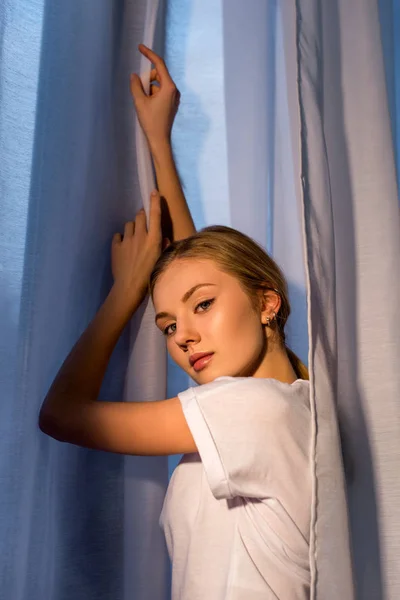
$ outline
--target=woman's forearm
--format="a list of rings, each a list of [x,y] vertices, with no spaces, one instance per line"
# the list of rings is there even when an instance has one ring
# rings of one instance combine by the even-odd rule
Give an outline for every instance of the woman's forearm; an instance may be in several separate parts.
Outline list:
[[[124,294],[114,286],[94,318],[80,337],[63,363],[46,396],[40,412],[39,425],[45,423],[46,419],[51,419],[65,410],[75,410],[79,404],[95,401],[97,399],[108,363],[115,346],[123,330],[132,316],[140,302],[139,297],[137,303],[125,299]]]
[[[196,232],[195,226],[183,192],[174,160],[170,141],[166,140],[150,143],[151,152],[156,173],[157,183],[160,194],[165,200],[167,204],[170,218],[172,223],[172,241],[179,240],[188,237]]]

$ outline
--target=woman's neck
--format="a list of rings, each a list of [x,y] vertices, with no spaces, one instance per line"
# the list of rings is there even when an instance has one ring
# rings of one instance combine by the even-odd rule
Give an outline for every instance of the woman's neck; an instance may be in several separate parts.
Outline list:
[[[290,384],[297,380],[298,378],[286,351],[286,349],[280,345],[275,344],[272,348],[269,348],[263,360],[252,377],[268,378],[272,378],[282,382]]]

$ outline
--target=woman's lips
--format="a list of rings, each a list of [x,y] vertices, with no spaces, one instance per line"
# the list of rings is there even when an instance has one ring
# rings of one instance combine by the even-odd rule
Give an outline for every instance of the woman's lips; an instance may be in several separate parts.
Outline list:
[[[194,370],[197,372],[201,371],[204,368],[208,365],[211,360],[213,356],[213,354],[209,354],[202,357],[196,361],[193,365]]]

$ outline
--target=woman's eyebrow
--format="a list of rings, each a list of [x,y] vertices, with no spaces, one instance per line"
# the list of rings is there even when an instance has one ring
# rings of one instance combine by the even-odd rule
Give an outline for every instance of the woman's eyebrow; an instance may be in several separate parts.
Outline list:
[[[206,286],[214,286],[217,284],[209,283],[201,283],[194,286],[187,291],[184,295],[181,300],[181,302],[186,303],[192,295],[198,288]],[[156,321],[161,318],[174,316],[169,313],[165,312],[161,312],[156,314],[155,321]]]

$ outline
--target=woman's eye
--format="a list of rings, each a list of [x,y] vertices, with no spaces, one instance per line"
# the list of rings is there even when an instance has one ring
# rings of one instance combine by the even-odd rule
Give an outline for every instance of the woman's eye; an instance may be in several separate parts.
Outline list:
[[[215,298],[212,299],[206,300],[205,300],[196,305],[195,310],[197,311],[198,308],[201,307],[203,308],[203,312],[207,310],[211,305],[214,302]],[[175,323],[169,325],[163,329],[163,333],[165,336],[169,336],[174,331],[170,332],[170,327],[176,326]]]
[[[214,299],[208,299],[210,300],[205,300],[196,305],[196,310],[201,306],[205,305],[209,305],[209,306],[205,306],[207,307],[203,310],[207,310],[209,307],[214,301]]]
[[[170,327],[173,327],[171,326],[176,324],[170,324],[172,325],[168,325],[163,331],[163,334],[167,336],[169,335],[168,331]]]

